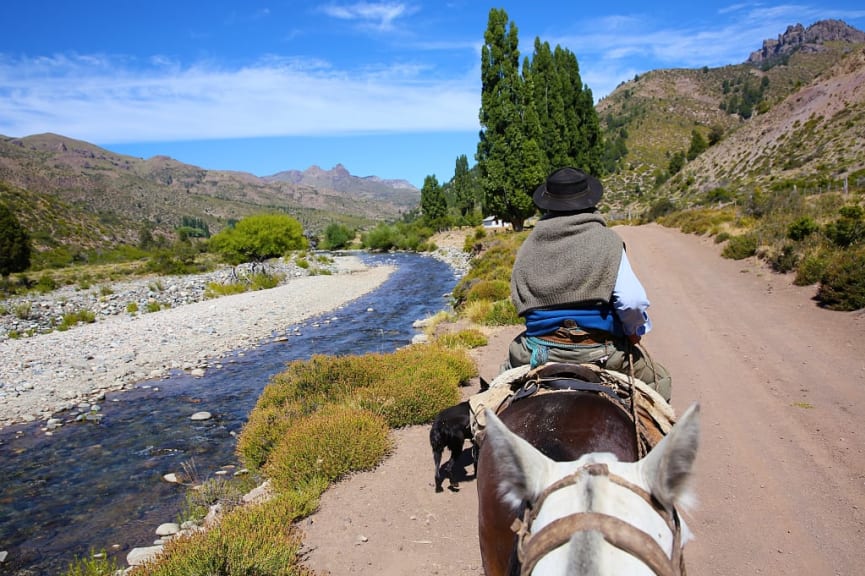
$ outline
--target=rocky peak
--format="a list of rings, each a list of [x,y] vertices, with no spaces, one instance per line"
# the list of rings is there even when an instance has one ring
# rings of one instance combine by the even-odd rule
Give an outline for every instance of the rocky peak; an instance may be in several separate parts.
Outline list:
[[[761,49],[752,53],[748,59],[748,63],[758,65],[771,61],[783,58],[797,51],[812,52],[819,52],[825,49],[824,44],[830,42],[865,43],[865,33],[851,26],[840,20],[821,20],[806,28],[800,24],[790,25],[784,33],[779,35],[777,39],[765,39]]]

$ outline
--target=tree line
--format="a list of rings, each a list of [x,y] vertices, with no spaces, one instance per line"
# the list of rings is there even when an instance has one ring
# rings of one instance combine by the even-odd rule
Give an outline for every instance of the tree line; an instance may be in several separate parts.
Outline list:
[[[518,29],[503,9],[491,9],[481,54],[481,104],[479,114],[481,128],[475,156],[476,166],[469,171],[465,155],[458,158],[453,181],[441,187],[434,176],[427,176],[422,190],[421,211],[430,222],[440,222],[450,207],[452,215],[463,219],[475,210],[511,223],[517,231],[536,211],[530,195],[551,171],[561,167],[571,166],[597,176],[603,175],[605,163],[603,138],[591,91],[582,81],[576,56],[566,49],[535,38],[532,57],[520,59]]]

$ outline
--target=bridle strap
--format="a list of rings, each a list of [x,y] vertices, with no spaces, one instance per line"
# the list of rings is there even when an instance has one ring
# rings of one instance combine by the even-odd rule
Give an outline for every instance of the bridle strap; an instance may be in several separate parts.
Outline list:
[[[521,547],[521,575],[525,576],[531,573],[538,561],[550,551],[568,542],[576,532],[598,531],[608,543],[642,561],[659,576],[676,576],[675,562],[669,558],[657,542],[649,535],[617,517],[595,512],[583,512],[555,520],[536,533],[524,540]]]
[[[659,576],[685,575],[684,563],[681,548],[681,528],[678,515],[675,510],[669,511],[658,503],[645,489],[611,472],[605,463],[592,463],[587,465],[549,485],[534,502],[526,506],[523,519],[516,519],[511,527],[518,535],[517,550],[521,565],[521,575],[529,575],[536,564],[545,554],[567,542],[577,532],[592,530],[599,531],[607,542],[644,562]],[[645,532],[616,517],[596,512],[583,512],[570,515],[553,521],[535,534],[530,533],[532,523],[546,498],[553,492],[576,483],[584,472],[594,476],[605,476],[612,482],[631,491],[646,501],[664,520],[673,536],[672,558],[668,556],[656,541]]]

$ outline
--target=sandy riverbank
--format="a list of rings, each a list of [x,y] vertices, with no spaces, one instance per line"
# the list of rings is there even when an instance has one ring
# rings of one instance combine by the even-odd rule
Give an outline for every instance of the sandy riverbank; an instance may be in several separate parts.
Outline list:
[[[379,287],[393,271],[392,267],[366,268],[357,257],[338,257],[337,274],[295,278],[278,288],[229,296],[133,317],[113,317],[104,321],[18,340],[8,340],[0,344],[0,379],[4,384],[0,398],[0,428],[16,423],[46,420],[54,414],[73,408],[82,402],[98,401],[106,392],[128,388],[143,380],[163,377],[173,370],[213,370],[227,353],[240,349],[250,349],[263,342],[285,336],[284,328],[329,311],[338,318],[338,308]]]

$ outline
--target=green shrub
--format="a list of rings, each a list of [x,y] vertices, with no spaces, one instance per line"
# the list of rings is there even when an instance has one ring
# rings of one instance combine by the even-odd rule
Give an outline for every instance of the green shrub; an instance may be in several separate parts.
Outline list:
[[[505,280],[493,279],[489,280],[483,279],[472,285],[466,295],[466,301],[471,302],[477,300],[489,300],[493,301],[505,299],[510,297],[510,282]]]
[[[842,247],[847,247],[865,240],[865,219],[863,219],[863,207],[856,205],[851,206],[845,206],[840,209],[840,217],[834,221],[827,224],[825,231],[826,236],[836,245]]]
[[[284,280],[284,275],[280,274],[272,274],[261,272],[263,273],[258,273],[252,274],[249,278],[251,289],[256,291],[270,289],[278,286]]]
[[[322,244],[322,249],[335,250],[347,247],[353,240],[355,236],[355,231],[343,224],[335,223],[331,223],[326,227],[324,234],[324,240]]]
[[[299,509],[290,498],[279,496],[267,502],[235,508],[223,516],[221,521],[207,530],[175,538],[166,543],[163,552],[156,560],[136,568],[133,573],[137,576],[178,576],[201,575],[238,576],[266,575],[271,576],[302,576],[311,574],[301,564],[300,552],[302,544],[302,535],[293,523],[306,511],[317,503],[317,496],[310,491],[301,497],[303,508]]]
[[[34,288],[38,293],[45,294],[54,290],[57,289],[57,283],[53,276],[48,274],[44,274],[39,277]]]
[[[30,302],[21,302],[14,305],[14,313],[15,317],[21,320],[26,320],[30,318],[32,310]]]
[[[126,311],[131,314],[134,314],[138,312],[139,308],[138,303],[134,301],[132,301],[126,304]]]
[[[441,409],[459,402],[458,386],[465,383],[478,373],[474,363],[463,350],[445,348],[435,344],[404,347],[386,358],[373,356],[369,358],[369,370],[375,370],[374,364],[380,365],[377,381],[373,385],[356,390],[356,396],[361,406],[384,416],[391,427],[399,427],[430,422]]]
[[[673,212],[677,209],[676,205],[668,198],[664,197],[654,202],[643,216],[641,220],[644,222],[651,222],[657,220],[662,217]]]
[[[802,257],[796,269],[796,277],[794,281],[794,285],[805,286],[814,284],[820,281],[828,265],[829,257],[825,251],[814,251]]]
[[[501,326],[521,324],[523,320],[518,316],[514,306],[510,299],[493,302],[492,307],[488,314],[485,318],[483,324],[490,326]]]
[[[442,334],[435,339],[437,343],[447,348],[475,348],[487,345],[488,341],[487,336],[478,330],[474,329],[467,329],[452,333]]]
[[[60,331],[64,331],[80,323],[95,323],[95,313],[89,310],[80,310],[78,311],[63,314],[61,323],[56,327]]]
[[[471,268],[457,284],[452,292],[457,310],[468,302],[468,295],[474,286],[484,281],[491,282],[499,281],[509,284],[511,272],[518,248],[527,235],[527,232],[512,234],[498,234],[490,236],[483,241],[481,250],[483,254],[473,260]]]
[[[249,285],[243,282],[235,282],[223,283],[212,281],[207,283],[204,294],[205,299],[211,299],[223,296],[243,293],[249,291]]]
[[[76,557],[64,572],[64,576],[110,576],[116,573],[120,568],[115,559],[109,558],[105,551],[96,552],[91,550],[90,554],[85,558]]]
[[[787,237],[792,240],[796,241],[800,241],[817,231],[819,227],[812,217],[808,216],[804,216],[789,225],[787,232]]]
[[[172,249],[157,249],[147,263],[146,269],[150,272],[162,275],[183,275],[203,271],[203,267],[195,263],[195,253],[187,249],[178,250],[178,246],[185,244],[179,241]]]
[[[794,246],[790,244],[786,244],[768,258],[768,261],[773,270],[780,273],[786,273],[795,269],[799,260],[799,256],[796,252]]]
[[[682,211],[669,214],[660,219],[664,226],[676,227],[686,233],[703,235],[717,229],[724,223],[735,221],[735,213],[733,208],[726,208],[722,209],[712,208],[702,208],[700,209]]]
[[[210,506],[220,503],[224,512],[233,509],[242,503],[242,498],[247,490],[243,488],[248,488],[245,484],[232,479],[217,476],[209,479],[187,491],[184,507],[177,522],[181,524],[186,520],[199,521],[206,517]]]
[[[756,254],[757,246],[757,240],[755,235],[751,234],[745,234],[737,236],[732,236],[722,250],[722,256],[729,259],[740,260],[750,257]]]
[[[282,492],[319,478],[334,481],[353,471],[372,469],[383,459],[391,448],[386,420],[366,410],[338,405],[328,405],[315,413],[298,419],[281,439],[265,466],[264,471],[275,489]]]
[[[285,277],[280,274],[270,274],[263,272],[258,272],[238,281],[229,283],[209,282],[205,289],[204,297],[210,299],[218,297],[243,293],[249,291],[254,291],[273,288],[279,285]]]
[[[274,448],[296,419],[303,415],[298,404],[288,405],[275,400],[269,405],[267,398],[263,403],[263,395],[251,413],[238,438],[237,451],[246,467],[254,471],[258,471],[263,467]],[[283,390],[271,383],[265,390],[271,389],[271,396],[274,390]]]
[[[827,265],[821,280],[817,295],[817,300],[828,309],[850,311],[865,308],[865,247],[860,247],[854,250],[839,251],[834,253]]]
[[[513,304],[509,299],[496,301],[479,300],[470,303],[464,307],[463,314],[474,323],[486,326],[500,326],[521,324],[522,320],[517,314]]]
[[[284,436],[302,419],[332,405],[340,405],[362,408],[385,418],[388,425],[394,427],[430,422],[440,410],[459,401],[458,386],[476,375],[477,369],[464,350],[447,349],[439,345],[432,344],[406,347],[391,354],[335,357],[316,355],[308,360],[291,362],[285,371],[275,376],[261,394],[238,441],[238,452],[245,466],[256,471],[271,461],[271,454]]]

